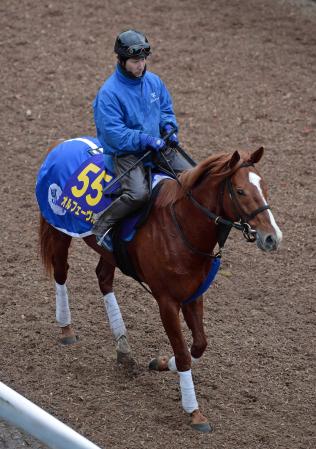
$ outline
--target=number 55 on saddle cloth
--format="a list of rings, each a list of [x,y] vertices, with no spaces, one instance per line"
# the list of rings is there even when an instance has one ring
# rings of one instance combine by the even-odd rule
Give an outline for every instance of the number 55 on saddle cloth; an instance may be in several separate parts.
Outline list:
[[[95,221],[94,217],[108,206],[112,200],[111,194],[120,188],[119,182],[113,184],[104,195],[103,190],[115,177],[111,156],[103,155],[103,150],[97,138],[88,136],[89,137],[81,137],[65,141],[56,146],[49,152],[38,173],[36,185],[36,195],[41,213],[48,223],[57,229],[73,237],[85,237],[92,234],[91,230]],[[124,227],[122,231],[122,239],[129,241],[134,235],[134,227],[138,220],[138,216],[124,220]],[[153,187],[168,176],[155,174],[153,178]]]
[[[94,222],[94,215],[107,207],[112,199],[103,195],[103,189],[114,177],[114,173],[105,168],[105,156],[98,139],[91,137],[82,137],[62,142],[49,152],[38,173],[36,185],[36,195],[40,210],[46,221],[59,230],[74,237],[83,237],[91,235],[91,229]],[[119,187],[119,182],[109,190],[110,194]]]

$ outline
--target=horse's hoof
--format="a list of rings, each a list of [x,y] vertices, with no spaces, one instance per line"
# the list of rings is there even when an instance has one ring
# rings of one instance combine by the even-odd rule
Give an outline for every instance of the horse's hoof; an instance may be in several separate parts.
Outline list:
[[[127,372],[130,377],[135,377],[139,374],[140,370],[139,366],[135,359],[131,358],[131,359],[127,367]]]
[[[202,433],[210,433],[214,430],[213,429],[210,424],[206,422],[207,423],[201,423],[191,424],[191,427],[195,430]]]
[[[139,372],[139,368],[138,364],[134,358],[132,357],[131,353],[123,353],[117,352],[117,364],[122,367],[126,370],[127,374],[132,377],[137,376]]]
[[[79,338],[78,336],[69,336],[65,337],[61,337],[59,340],[59,343],[63,345],[70,345],[74,344],[78,342]]]
[[[117,353],[128,354],[132,353],[131,352],[131,349],[128,342],[127,337],[124,335],[123,335],[117,340],[117,344],[116,349]]]
[[[131,352],[126,353],[118,351],[117,352],[117,363],[120,364],[124,365],[128,365],[132,359]]]
[[[192,422],[191,423],[191,427],[195,430],[202,433],[209,433],[213,431],[213,429],[201,412],[199,409],[198,409],[191,413]]]
[[[169,370],[168,365],[169,358],[166,356],[159,356],[156,358],[152,359],[149,363],[149,370],[160,371],[167,371]]]

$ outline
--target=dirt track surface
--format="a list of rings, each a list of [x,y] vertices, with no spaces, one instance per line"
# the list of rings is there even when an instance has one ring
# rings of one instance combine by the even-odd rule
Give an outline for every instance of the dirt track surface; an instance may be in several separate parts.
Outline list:
[[[0,7],[1,89],[0,121],[2,146],[1,157],[2,250],[0,332],[0,379],[102,447],[117,449],[150,447],[238,449],[310,449],[315,448],[315,266],[315,198],[316,76],[315,3],[271,0],[218,1],[176,0],[150,3],[143,1],[120,2],[95,0],[41,2],[28,0],[2,0]],[[117,272],[115,289],[129,333],[129,338],[140,367],[139,376],[130,378],[116,366],[114,344],[106,321],[94,271],[98,258],[80,241],[73,241],[68,282],[74,324],[81,341],[74,347],[65,348],[57,345],[58,330],[54,320],[54,284],[43,275],[37,251],[37,207],[34,196],[36,174],[48,146],[55,140],[94,133],[91,104],[98,87],[114,68],[113,39],[119,30],[131,25],[147,32],[153,49],[150,68],[164,79],[172,94],[181,129],[180,140],[197,161],[219,150],[252,149],[265,145],[266,154],[259,167],[270,187],[270,201],[275,216],[284,234],[283,246],[276,254],[264,255],[255,246],[245,243],[237,232],[232,233],[225,252],[223,270],[205,297],[205,324],[209,345],[201,363],[193,369],[199,406],[216,428],[213,434],[203,436],[192,431],[180,404],[177,377],[169,373],[160,374],[147,371],[148,361],[158,353],[170,353],[169,345],[161,325],[156,304],[135,282]],[[5,429],[0,425],[0,446],[5,447]]]

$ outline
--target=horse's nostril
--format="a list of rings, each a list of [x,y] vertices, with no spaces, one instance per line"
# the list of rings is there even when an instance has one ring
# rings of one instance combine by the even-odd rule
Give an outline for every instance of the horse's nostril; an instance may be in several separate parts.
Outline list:
[[[276,242],[275,238],[271,235],[268,235],[265,240],[265,244],[269,247],[271,248],[275,248],[276,246]]]

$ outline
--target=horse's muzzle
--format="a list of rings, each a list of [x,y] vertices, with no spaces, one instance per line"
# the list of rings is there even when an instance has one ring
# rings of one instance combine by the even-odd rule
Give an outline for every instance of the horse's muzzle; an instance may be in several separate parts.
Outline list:
[[[256,237],[256,241],[258,248],[264,251],[269,252],[273,251],[277,249],[281,240],[274,234],[266,234],[259,231],[257,231]]]

